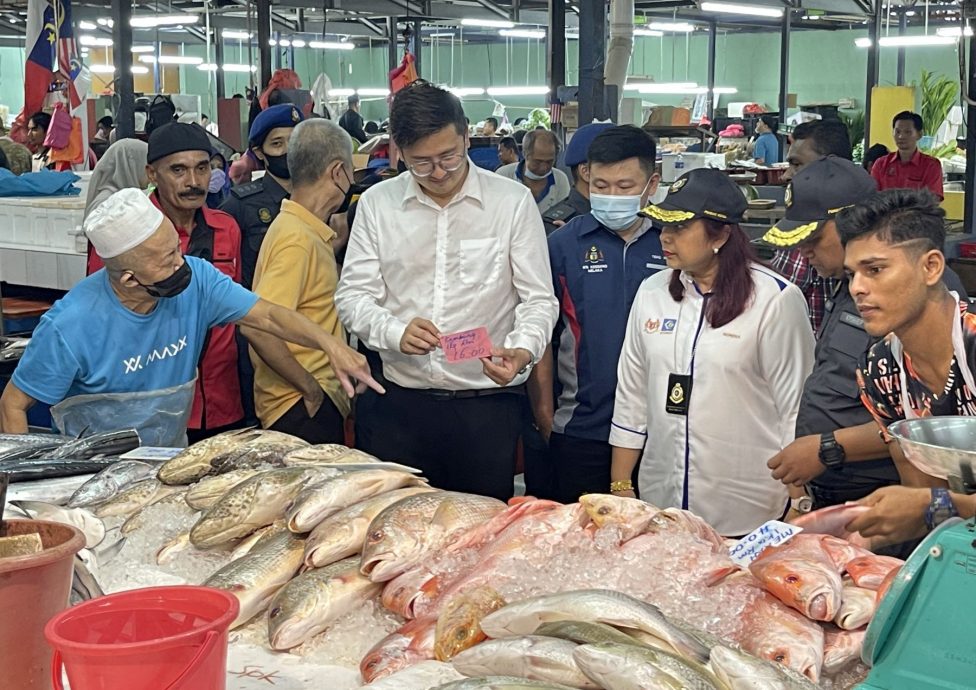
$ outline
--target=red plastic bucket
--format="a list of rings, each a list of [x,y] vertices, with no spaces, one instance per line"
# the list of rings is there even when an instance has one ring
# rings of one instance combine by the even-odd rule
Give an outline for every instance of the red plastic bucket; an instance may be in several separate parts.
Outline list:
[[[59,614],[48,622],[44,632],[54,651],[52,666],[53,687],[62,690],[62,667],[66,668],[71,690],[224,690],[226,679],[227,635],[229,627],[238,614],[239,602],[233,595],[220,590],[203,587],[182,586],[139,589],[106,596],[86,602]]]

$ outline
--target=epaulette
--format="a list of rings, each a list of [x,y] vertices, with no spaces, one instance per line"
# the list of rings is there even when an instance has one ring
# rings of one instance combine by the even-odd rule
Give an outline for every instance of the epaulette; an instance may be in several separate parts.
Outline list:
[[[247,198],[263,191],[263,185],[260,180],[259,180],[236,186],[231,189],[231,194],[235,197],[241,199]]]

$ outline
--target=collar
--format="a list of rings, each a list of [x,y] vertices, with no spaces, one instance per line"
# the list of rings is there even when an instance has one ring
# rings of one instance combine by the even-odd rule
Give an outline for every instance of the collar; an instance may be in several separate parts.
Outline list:
[[[274,203],[281,204],[282,201],[289,198],[289,192],[270,174],[266,173],[262,178],[263,189],[270,195]]]
[[[579,225],[578,232],[578,236],[582,237],[597,232],[601,231],[619,239],[619,234],[605,227],[598,222],[591,213],[575,217],[572,222],[578,220]],[[650,230],[654,229],[654,224],[649,218],[642,218],[643,222],[629,242],[632,243],[636,241],[644,235]]]
[[[888,155],[892,157],[892,162],[898,163],[904,165],[910,165],[917,166],[921,164],[922,158],[924,155],[916,145],[916,150],[908,162],[901,162],[900,153],[897,149]]]
[[[209,225],[208,221],[209,219],[208,212],[210,209],[205,205],[194,213],[193,227],[188,228],[177,226],[173,223],[175,228],[180,235],[190,236],[194,228],[200,225]],[[158,197],[158,193],[154,191],[149,197],[154,206],[166,215],[165,211],[162,207]]]
[[[553,170],[556,168],[553,168],[545,179],[546,180],[546,184],[541,194],[533,199],[537,202],[537,203],[546,197],[555,183],[555,176]],[[525,180],[523,178],[523,174],[525,165],[525,161],[523,160],[516,164],[515,173],[517,180],[525,184]]]
[[[464,183],[447,206],[452,205],[465,198],[470,198],[476,201],[481,207],[485,208],[483,184],[481,177],[482,171],[467,156],[468,171]],[[410,200],[414,199],[425,205],[439,207],[425,192],[411,172],[408,170],[400,174],[408,176],[407,186],[401,206],[403,209]]]
[[[708,293],[702,293],[697,285],[691,277],[685,271],[681,271],[679,275],[680,282],[686,287],[685,295],[692,294],[703,298],[707,294],[713,294],[712,292]],[[694,291],[693,293],[689,292],[688,288]]]
[[[321,219],[312,214],[307,208],[289,199],[284,199],[281,204],[280,214],[288,214],[294,216],[297,220],[308,228],[312,232],[327,242],[331,241],[336,237],[336,233]]]

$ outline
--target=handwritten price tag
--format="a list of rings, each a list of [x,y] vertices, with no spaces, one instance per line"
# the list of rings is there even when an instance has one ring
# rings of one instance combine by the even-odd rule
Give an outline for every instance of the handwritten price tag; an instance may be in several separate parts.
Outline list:
[[[771,520],[765,523],[736,543],[730,550],[730,557],[738,565],[743,568],[747,568],[760,554],[768,546],[777,546],[787,541],[803,529],[799,527],[775,520]]]
[[[480,327],[474,329],[443,335],[440,339],[442,349],[448,362],[451,363],[491,356],[492,345],[486,327]]]

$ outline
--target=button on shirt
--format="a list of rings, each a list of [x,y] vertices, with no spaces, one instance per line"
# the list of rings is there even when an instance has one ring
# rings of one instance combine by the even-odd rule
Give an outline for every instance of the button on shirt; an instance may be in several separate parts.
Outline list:
[[[570,183],[566,174],[554,167],[546,179],[546,185],[541,197],[534,199],[541,214],[568,197],[570,192]],[[524,178],[524,161],[499,167],[495,172],[509,179],[515,180],[521,183]]]
[[[943,187],[943,173],[941,162],[936,158],[923,153],[918,148],[908,162],[902,162],[898,150],[890,153],[877,160],[872,167],[871,174],[877,183],[880,191],[899,188],[918,189],[927,188],[940,199],[944,198]]]
[[[485,326],[494,346],[527,349],[537,361],[550,339],[559,307],[552,291],[546,238],[541,218],[526,187],[474,166],[469,159],[467,178],[453,199],[443,208],[429,198],[409,172],[371,187],[360,198],[336,297],[340,318],[348,330],[382,355],[385,376],[398,385],[416,389],[462,390],[495,388],[478,359],[448,364],[441,349],[424,356],[403,355],[398,346],[408,323],[415,317],[428,318],[444,334]],[[515,378],[511,385],[523,383],[528,373]]]
[[[345,342],[345,334],[335,308],[334,297],[338,276],[332,242],[335,232],[301,205],[284,199],[279,215],[268,232],[259,256],[255,274],[254,291],[259,297],[304,315],[328,333]],[[254,386],[256,411],[264,427],[268,428],[301,399],[301,393],[276,373],[251,350],[251,356],[255,366]],[[345,416],[350,412],[350,401],[338,382],[327,355],[319,349],[286,343],[300,365],[314,376],[337,409]]]
[[[767,268],[754,264],[751,271],[755,291],[744,312],[723,327],[713,329],[704,317],[705,300],[685,273],[680,276],[685,289],[682,302],[675,302],[668,289],[672,271],[662,271],[648,278],[639,290],[630,315],[618,369],[618,383],[609,443],[615,446],[643,450],[638,479],[642,499],[661,507],[681,507],[697,513],[724,535],[744,535],[766,521],[784,515],[788,497],[786,487],[770,476],[766,461],[794,440],[795,423],[803,384],[812,367],[814,344],[801,291]],[[692,384],[687,415],[667,413],[670,374],[690,375]]]
[[[548,237],[554,289],[560,304],[560,314],[553,340],[559,344],[556,353],[556,373],[559,389],[553,428],[557,433],[604,442],[608,440],[617,380],[617,364],[624,338],[629,313],[636,294],[644,279],[665,268],[658,231],[648,218],[627,243],[617,234],[601,225],[587,213],[574,219]]]
[[[244,317],[257,301],[257,297],[237,284],[206,261],[193,257],[185,257],[193,273],[188,289],[176,297],[160,299],[151,313],[139,314],[124,307],[110,286],[107,271],[100,270],[81,281],[43,316],[13,376],[15,385],[36,400],[50,405],[75,395],[150,391],[180,385],[193,379],[197,374],[198,361],[208,331],[214,326],[234,322]]]

